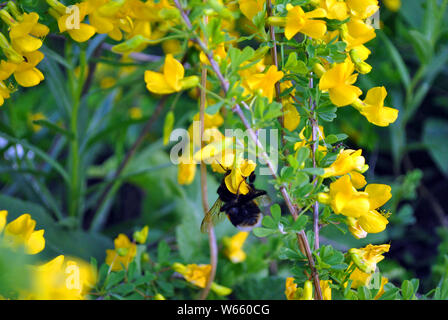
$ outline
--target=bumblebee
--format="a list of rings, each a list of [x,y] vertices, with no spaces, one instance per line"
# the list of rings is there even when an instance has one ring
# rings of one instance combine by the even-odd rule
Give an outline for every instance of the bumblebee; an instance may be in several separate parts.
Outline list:
[[[267,206],[270,202],[265,190],[259,190],[255,188],[254,183],[256,177],[253,171],[248,178],[248,182],[249,192],[246,194],[234,194],[227,189],[224,178],[232,172],[228,169],[217,191],[219,196],[215,203],[205,216],[201,225],[201,231],[204,233],[208,232],[210,225],[214,225],[221,221],[226,215],[232,224],[241,231],[249,231],[252,229],[261,225],[262,214],[259,206]]]

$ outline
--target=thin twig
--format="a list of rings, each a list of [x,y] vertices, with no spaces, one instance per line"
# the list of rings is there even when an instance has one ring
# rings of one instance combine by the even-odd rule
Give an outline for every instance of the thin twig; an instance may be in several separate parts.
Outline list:
[[[310,120],[312,127],[312,139],[313,143],[312,148],[312,154],[313,168],[317,168],[316,161],[316,153],[318,149],[319,141],[319,129],[317,120],[315,116],[315,109],[316,105],[311,96],[310,98],[311,114],[312,116]],[[317,250],[319,249],[319,202],[315,201],[313,205],[313,227],[315,239],[314,244],[314,249]],[[309,82],[310,88],[314,88],[313,78],[311,78]],[[315,180],[314,185],[315,187],[317,184],[317,180],[315,174],[312,179]]]
[[[201,292],[199,299],[201,300],[205,300],[209,293],[216,274],[218,259],[218,252],[216,238],[213,226],[210,224],[208,229],[208,233],[210,253],[210,257],[211,271],[209,276],[205,288]],[[206,94],[207,70],[204,65],[202,65],[200,100],[200,125],[201,147],[202,148],[206,145],[202,138],[204,135],[205,108],[206,102]],[[201,189],[202,203],[204,212],[204,216],[208,213],[209,209],[208,203],[207,182],[207,174],[206,165],[202,160],[200,164],[201,185]],[[205,22],[207,23],[207,17]]]
[[[232,111],[238,115],[247,130],[252,141],[256,144],[260,151],[260,155],[267,165],[273,177],[277,180],[278,176],[276,170],[265,151],[261,143],[258,139],[250,124],[246,118],[239,104],[235,104]],[[314,285],[318,299],[322,301],[322,295],[319,278],[318,274],[316,270],[314,261],[307,237],[305,232],[302,229],[297,235],[301,249],[305,252],[312,275]],[[213,56],[201,39],[195,35],[194,41],[198,44],[201,49],[206,55],[215,74],[220,82],[224,93],[227,93],[229,89],[229,84],[222,74]],[[280,191],[294,220],[296,220],[298,216],[296,209],[293,205],[285,186],[281,186]],[[188,17],[182,8],[178,0],[173,0],[180,13],[187,27],[192,30],[192,25]],[[248,107],[246,103],[242,102],[243,107]]]

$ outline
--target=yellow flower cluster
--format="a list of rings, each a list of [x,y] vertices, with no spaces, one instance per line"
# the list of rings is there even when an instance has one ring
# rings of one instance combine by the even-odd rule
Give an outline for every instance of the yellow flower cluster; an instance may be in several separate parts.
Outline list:
[[[3,105],[5,99],[9,98],[14,89],[5,83],[12,75],[17,84],[23,87],[30,87],[38,85],[44,79],[44,75],[35,67],[44,59],[44,54],[39,51],[43,43],[42,39],[48,34],[49,30],[47,26],[39,23],[39,16],[36,12],[26,13],[20,12],[13,2],[9,2],[6,7],[0,10],[0,17],[9,28],[9,40],[4,34],[0,33],[0,47],[7,59],[0,61],[0,106]]]
[[[56,0],[46,0],[50,7],[49,12],[57,21],[60,33],[67,32],[72,39],[78,42],[84,42],[88,40],[96,34],[107,34],[111,39],[124,42],[114,47],[114,51],[122,53],[128,53],[142,50],[150,44],[157,43],[157,40],[163,37],[171,26],[172,22],[163,15],[169,15],[174,9],[167,0],[157,1],[123,0],[116,1],[102,0],[87,0],[80,2],[68,7]]]
[[[25,292],[18,292],[19,299],[47,300],[65,300],[84,299],[89,290],[96,283],[96,272],[91,265],[79,259],[67,257],[60,255],[46,263],[39,265],[31,265],[29,269],[31,281],[30,288]],[[8,211],[2,210],[0,213],[0,235],[3,239],[3,243],[14,249],[23,247],[28,254],[36,254],[42,251],[45,247],[44,230],[35,230],[36,222],[29,214],[23,214],[7,224]]]

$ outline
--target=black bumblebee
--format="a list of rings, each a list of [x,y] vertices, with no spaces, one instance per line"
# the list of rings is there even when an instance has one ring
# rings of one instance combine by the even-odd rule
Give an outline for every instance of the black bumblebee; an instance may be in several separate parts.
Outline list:
[[[208,231],[210,225],[214,225],[223,219],[226,214],[230,221],[234,226],[242,231],[249,231],[253,228],[261,225],[262,214],[259,205],[263,206],[267,206],[270,201],[265,190],[259,190],[255,188],[254,183],[256,177],[253,171],[248,178],[248,182],[249,192],[246,194],[234,194],[227,189],[224,178],[232,172],[228,169],[217,191],[219,197],[203,219],[201,226],[201,231],[205,233]]]

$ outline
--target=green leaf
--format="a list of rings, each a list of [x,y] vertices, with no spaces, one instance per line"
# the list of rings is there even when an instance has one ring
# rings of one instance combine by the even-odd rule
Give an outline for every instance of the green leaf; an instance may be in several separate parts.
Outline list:
[[[386,46],[386,48],[390,55],[399,73],[403,83],[406,88],[409,88],[411,84],[411,80],[408,69],[407,68],[399,52],[394,45],[385,34],[386,33],[379,31],[381,32],[377,32],[377,33]]]
[[[414,295],[414,287],[411,281],[407,280],[404,280],[401,287],[402,295],[404,300],[409,300],[413,299]]]
[[[448,176],[448,145],[447,141],[448,137],[448,121],[441,119],[430,118],[425,122],[423,132],[423,142],[427,147],[427,149],[435,163],[444,174]]]
[[[308,221],[308,217],[304,215],[300,215],[297,220],[292,224],[291,229],[298,232],[304,229],[305,226]]]
[[[258,227],[253,229],[253,233],[256,237],[260,237],[260,238],[269,236],[275,233],[276,231],[276,230],[265,228]]]
[[[272,217],[277,224],[280,220],[281,216],[281,209],[280,205],[276,203],[277,204],[272,205],[270,209]]]
[[[124,280],[126,272],[123,270],[116,272],[111,272],[107,278],[106,280],[105,287],[107,291],[119,283]]]
[[[277,227],[277,225],[271,216],[264,216],[262,220],[262,225],[267,228],[274,229],[278,228]]]
[[[70,140],[74,138],[74,137],[73,133],[53,123],[46,119],[43,119],[39,120],[35,120],[34,119],[33,124],[45,127],[51,130],[64,135],[70,139]]]
[[[158,263],[164,264],[163,263],[169,262],[170,250],[170,248],[166,241],[163,240],[159,242],[157,250],[157,257]]]

